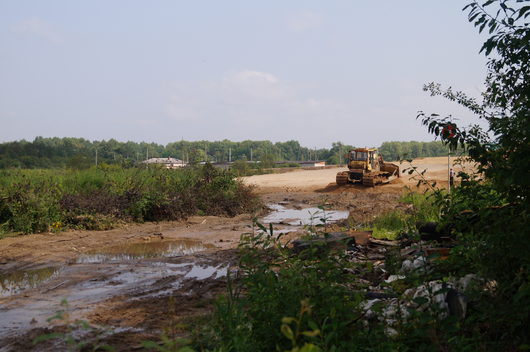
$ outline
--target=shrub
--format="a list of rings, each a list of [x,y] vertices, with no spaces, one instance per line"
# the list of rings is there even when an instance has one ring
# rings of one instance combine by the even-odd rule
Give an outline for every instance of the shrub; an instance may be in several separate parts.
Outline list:
[[[38,232],[66,227],[93,229],[110,228],[111,224],[126,221],[146,221],[179,220],[198,213],[209,215],[234,216],[241,213],[251,211],[258,206],[258,198],[253,194],[252,189],[240,182],[229,172],[215,168],[208,164],[202,167],[179,170],[151,169],[123,169],[116,167],[107,167],[102,170],[91,169],[82,171],[62,170],[57,171],[21,170],[2,171],[4,177],[0,182],[0,222],[2,232],[17,231],[25,233]]]
[[[311,344],[319,347],[326,351],[338,351],[357,350],[357,346],[369,345],[373,340],[382,346],[387,338],[382,331],[382,327],[376,324],[367,328],[362,322],[363,313],[359,303],[365,298],[354,289],[355,264],[349,262],[343,253],[324,247],[317,242],[298,256],[292,256],[287,247],[279,241],[281,236],[274,236],[271,229],[267,230],[259,224],[261,230],[242,237],[240,248],[241,257],[239,274],[236,280],[229,278],[228,294],[218,299],[212,319],[208,325],[197,334],[195,343],[199,349],[210,349],[226,351],[260,351],[285,350],[293,348],[293,341],[300,345]],[[285,326],[296,321],[297,331],[304,332],[295,336],[289,334]]]

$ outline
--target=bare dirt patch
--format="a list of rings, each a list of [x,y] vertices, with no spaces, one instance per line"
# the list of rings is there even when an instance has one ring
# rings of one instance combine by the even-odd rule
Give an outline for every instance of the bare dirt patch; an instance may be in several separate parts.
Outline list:
[[[259,193],[267,193],[319,192],[323,193],[344,192],[391,193],[392,192],[402,192],[404,186],[414,187],[418,181],[409,175],[401,173],[401,177],[388,184],[371,188],[364,187],[360,185],[351,185],[344,187],[338,187],[335,183],[335,177],[338,172],[347,170],[347,166],[315,170],[299,170],[282,174],[271,174],[250,176],[242,178],[246,184],[256,185]],[[427,180],[437,181],[441,185],[447,186],[448,172],[448,161],[446,157],[433,157],[429,158],[421,158],[414,160],[412,164],[406,163],[399,164],[401,171],[414,166],[420,171],[427,170],[426,175]],[[470,164],[461,165],[456,162],[457,158],[452,157],[450,160],[451,166],[455,172],[472,168]]]

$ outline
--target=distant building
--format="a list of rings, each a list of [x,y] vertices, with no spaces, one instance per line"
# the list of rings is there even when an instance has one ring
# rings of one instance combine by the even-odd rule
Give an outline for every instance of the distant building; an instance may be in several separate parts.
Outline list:
[[[326,166],[326,162],[322,160],[314,160],[312,161],[276,161],[275,164],[280,166],[282,165],[297,164],[301,167],[321,167]]]
[[[142,162],[145,164],[153,164],[162,165],[169,169],[172,169],[179,168],[187,166],[187,163],[179,159],[178,159],[170,157],[166,158],[151,158]]]
[[[299,161],[295,163],[301,164],[299,165],[302,167],[321,167],[326,166],[326,161]]]

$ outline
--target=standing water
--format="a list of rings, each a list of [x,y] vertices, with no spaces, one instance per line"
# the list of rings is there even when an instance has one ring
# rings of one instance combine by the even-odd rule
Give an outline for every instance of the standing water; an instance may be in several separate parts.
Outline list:
[[[327,210],[323,210],[319,208],[306,208],[298,210],[296,209],[288,209],[281,205],[273,204],[267,206],[274,211],[262,219],[263,223],[284,224],[293,226],[316,225],[327,223],[333,223],[342,220],[347,219],[349,215],[349,211]]]

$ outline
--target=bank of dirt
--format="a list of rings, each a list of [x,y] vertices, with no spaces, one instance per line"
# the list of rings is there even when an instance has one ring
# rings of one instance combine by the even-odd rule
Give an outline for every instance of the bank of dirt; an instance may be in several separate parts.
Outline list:
[[[85,320],[95,326],[106,326],[114,333],[99,336],[107,343],[123,351],[134,349],[141,350],[141,340],[157,340],[160,333],[169,326],[196,319],[210,311],[213,298],[226,289],[226,273],[237,266],[237,246],[241,234],[252,231],[252,219],[266,214],[266,208],[259,214],[248,214],[230,218],[207,216],[194,216],[185,221],[138,224],[133,224],[107,231],[70,231],[54,234],[46,233],[0,239],[0,275],[4,278],[45,268],[59,268],[57,273],[35,286],[0,298],[0,338],[0,351],[56,350],[61,347],[50,341],[34,347],[30,340],[49,331],[59,331],[64,328],[46,322],[45,315],[61,308],[59,304],[62,298],[71,299],[71,317]],[[368,222],[376,216],[389,210],[400,209],[406,211],[406,206],[398,201],[405,187],[414,188],[417,182],[405,175],[389,184],[371,188],[354,185],[339,187],[334,184],[335,175],[346,168],[329,168],[318,170],[303,170],[280,174],[261,175],[242,178],[245,183],[255,185],[255,191],[260,194],[265,204],[282,204],[285,208],[300,209],[321,205],[337,210],[349,210],[351,217],[349,226]],[[96,261],[80,262],[79,258],[103,251],[110,246],[178,241],[199,242],[204,248],[196,252],[164,257],[127,258],[112,262]],[[424,158],[413,164],[421,171],[427,167],[426,179],[447,185],[447,158]],[[85,339],[90,339],[98,334],[91,330]],[[173,333],[185,335],[184,329]],[[91,294],[83,295],[78,292],[84,290]],[[141,276],[145,273],[150,279]]]

